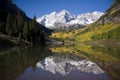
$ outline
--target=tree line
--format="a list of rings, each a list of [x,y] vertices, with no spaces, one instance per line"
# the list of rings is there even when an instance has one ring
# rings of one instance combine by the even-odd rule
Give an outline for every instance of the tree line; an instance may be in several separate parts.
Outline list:
[[[2,21],[1,19],[0,24],[0,32],[3,34],[10,35],[8,36],[16,37],[19,41],[23,40],[27,41],[32,42],[32,44],[44,43],[45,40],[44,35],[45,37],[44,32],[44,31],[40,29],[40,27],[36,21],[36,16],[33,16],[35,17],[31,20],[28,20],[24,19],[24,18],[20,11],[18,11],[17,15],[12,15],[14,14],[9,13],[6,19],[6,21]]]

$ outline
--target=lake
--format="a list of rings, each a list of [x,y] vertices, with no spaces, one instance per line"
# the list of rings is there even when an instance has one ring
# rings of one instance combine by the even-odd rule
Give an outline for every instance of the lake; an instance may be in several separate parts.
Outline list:
[[[112,46],[108,45],[101,45],[99,46],[95,45],[75,44],[70,45],[66,44],[58,46],[51,46],[53,47],[47,46],[42,47],[38,46],[31,47],[29,46],[19,47],[15,47],[1,48],[0,51],[0,80],[120,80],[120,46],[119,44],[117,45]]]

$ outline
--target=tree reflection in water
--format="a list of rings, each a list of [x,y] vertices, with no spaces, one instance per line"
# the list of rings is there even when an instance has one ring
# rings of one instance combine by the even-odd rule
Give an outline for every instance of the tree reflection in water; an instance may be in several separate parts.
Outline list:
[[[120,51],[120,47],[111,47],[105,46],[101,47],[92,45],[76,44],[71,46],[67,45],[66,47],[66,45],[55,47],[50,48],[46,47],[36,47],[38,46],[30,47],[18,47],[7,49],[0,50],[0,79],[3,80],[112,80],[120,80],[119,76],[120,74]]]

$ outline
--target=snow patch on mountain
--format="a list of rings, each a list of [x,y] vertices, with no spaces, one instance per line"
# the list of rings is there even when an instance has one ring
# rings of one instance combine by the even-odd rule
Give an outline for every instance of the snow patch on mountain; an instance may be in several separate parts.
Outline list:
[[[90,13],[80,14],[77,16],[76,16],[72,14],[68,11],[67,10],[63,10],[59,12],[58,13],[54,11],[55,12],[53,12],[48,15],[43,16],[37,19],[37,23],[38,22],[43,25],[47,27],[48,28],[52,29],[59,28],[70,28],[70,26],[73,26],[74,28],[74,25],[85,26],[95,22],[96,21],[104,14],[103,12],[99,12],[97,11]]]

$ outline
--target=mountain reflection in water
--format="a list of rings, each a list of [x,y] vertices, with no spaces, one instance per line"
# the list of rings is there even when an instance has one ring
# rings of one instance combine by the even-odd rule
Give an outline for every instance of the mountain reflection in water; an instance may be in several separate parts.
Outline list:
[[[80,59],[76,58],[74,59],[64,56],[58,55],[55,55],[47,57],[46,58],[40,61],[36,64],[36,68],[34,70],[32,67],[28,67],[25,71],[21,76],[16,79],[19,80],[41,80],[39,79],[44,80],[110,80],[110,79],[99,66],[95,63],[91,61],[85,59],[79,58]]]
[[[0,80],[120,80],[120,56],[120,45],[116,46],[117,45],[108,46],[106,45],[102,47],[97,46],[93,45],[76,44],[74,45],[69,46],[71,45],[54,46],[50,47],[48,46],[44,47],[36,46],[31,47],[31,46],[9,48],[0,50]]]

